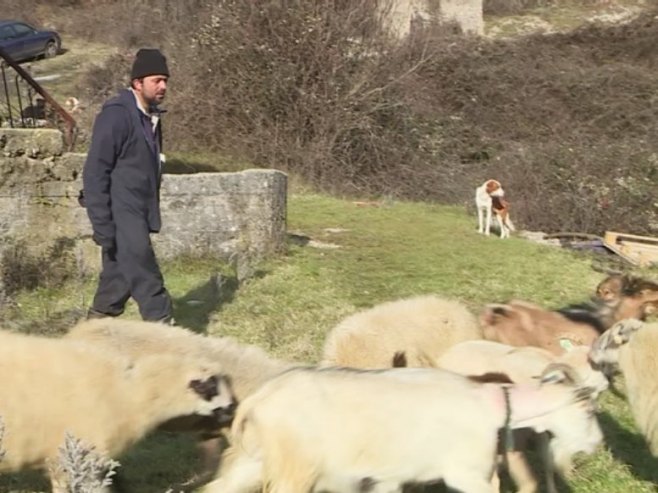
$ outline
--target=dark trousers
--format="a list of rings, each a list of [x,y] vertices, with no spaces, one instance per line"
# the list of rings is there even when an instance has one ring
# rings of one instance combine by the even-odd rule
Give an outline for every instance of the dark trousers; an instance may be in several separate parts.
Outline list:
[[[123,313],[126,303],[131,296],[137,302],[142,319],[153,321],[167,320],[172,314],[171,298],[164,285],[164,281],[151,242],[148,226],[145,219],[130,213],[124,213],[115,217],[116,248],[102,250],[102,269],[97,290],[92,305],[92,310],[111,316],[117,316]]]

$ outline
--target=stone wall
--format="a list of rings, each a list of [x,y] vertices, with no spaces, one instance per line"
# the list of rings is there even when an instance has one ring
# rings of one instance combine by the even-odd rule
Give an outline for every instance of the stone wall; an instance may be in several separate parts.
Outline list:
[[[159,258],[168,259],[181,255],[229,257],[233,254],[254,258],[262,258],[283,250],[285,246],[287,178],[284,173],[274,170],[249,170],[235,173],[203,173],[184,175],[164,174],[161,195],[163,230],[152,238]],[[8,247],[18,242],[34,254],[46,251],[59,241],[69,245],[83,270],[92,271],[98,268],[99,250],[91,239],[91,228],[84,208],[80,207],[77,201],[85,155],[65,153],[61,134],[56,130],[0,129],[0,260]]]
[[[398,38],[402,38],[409,34],[412,24],[432,18],[447,21],[456,21],[465,33],[480,35],[484,33],[483,7],[483,0],[391,0],[382,3],[382,7],[385,21],[390,31]]]

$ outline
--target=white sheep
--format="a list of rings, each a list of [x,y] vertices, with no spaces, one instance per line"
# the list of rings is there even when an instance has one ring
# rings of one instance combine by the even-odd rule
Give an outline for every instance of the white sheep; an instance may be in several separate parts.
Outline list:
[[[181,327],[166,326],[160,323],[121,319],[103,318],[82,321],[71,329],[65,337],[90,343],[98,347],[117,351],[131,358],[137,358],[151,354],[170,354],[195,359],[223,373],[231,379],[232,389],[239,401],[248,396],[269,378],[291,367],[293,363],[273,358],[256,346],[241,344],[228,337],[216,337],[200,335]],[[198,448],[203,464],[200,474],[191,483],[207,481],[215,471],[223,443],[219,428],[215,421],[184,417],[164,424],[161,428],[168,431],[178,431],[197,432],[199,436]]]
[[[441,479],[451,488],[470,493],[492,493],[491,481],[495,463],[498,430],[509,424],[509,428],[530,427],[539,432],[550,431],[570,454],[579,451],[591,454],[601,442],[602,435],[594,414],[590,389],[561,384],[563,374],[559,372],[546,373],[541,383],[511,386],[477,383],[461,375],[439,369],[398,368],[368,371],[333,367],[321,369],[301,368],[288,371],[266,383],[239,405],[232,428],[234,443],[228,451],[219,476],[204,489],[204,493],[248,493],[264,486],[269,493],[304,493],[324,491],[368,491],[382,493],[399,492],[404,483],[422,483]]]
[[[241,344],[229,337],[215,337],[198,334],[182,327],[168,326],[155,322],[110,318],[106,318],[81,321],[66,334],[64,338],[86,341],[98,346],[113,349],[129,357],[140,357],[147,354],[156,354],[167,353],[206,361],[209,364],[213,363],[226,375],[230,376],[233,391],[239,401],[251,393],[269,378],[293,366],[294,363],[273,358],[260,348],[252,345]]]
[[[608,388],[609,383],[605,374],[599,370],[592,367],[588,358],[590,347],[583,345],[573,345],[568,341],[562,341],[563,354],[557,356],[547,350],[537,347],[530,346],[518,347],[486,340],[462,341],[449,349],[434,363],[436,367],[445,369],[469,376],[491,373],[501,373],[507,375],[513,383],[528,383],[537,380],[549,364],[565,364],[574,369],[580,385],[591,387],[595,390],[595,397]]]
[[[636,424],[646,440],[653,455],[658,457],[658,378],[658,323],[644,323],[635,319],[627,319],[619,322],[603,334],[594,344],[590,353],[590,358],[593,364],[606,368],[616,368],[621,371],[625,381],[628,402]]]
[[[114,457],[162,423],[178,416],[196,415],[217,417],[218,422],[233,416],[235,399],[225,378],[210,371],[197,361],[169,355],[155,355],[132,361],[117,354],[76,341],[32,336],[0,331],[0,415],[5,425],[3,444],[6,454],[0,464],[0,471],[14,471],[28,467],[45,467],[47,461],[57,461],[59,447],[68,433],[96,448],[101,453]],[[64,479],[52,477],[53,491],[63,491]]]
[[[427,361],[434,361],[446,350],[453,345],[464,340],[482,339],[482,332],[474,315],[460,301],[445,299],[432,295],[426,295],[383,303],[361,312],[352,315],[343,320],[328,333],[323,350],[322,366],[341,366],[373,369],[390,367],[393,355],[399,351],[404,351],[410,366],[428,366]]]
[[[567,341],[563,341],[564,354],[557,356],[544,349],[530,346],[517,347],[485,340],[461,342],[452,347],[437,360],[435,366],[468,376],[492,374],[504,374],[514,383],[530,383],[538,380],[544,371],[551,365],[567,365],[578,384],[594,389],[593,398],[608,388],[608,380],[602,372],[592,367],[588,360],[589,346],[573,346]],[[526,433],[518,432],[515,435],[515,450],[506,451],[506,459],[510,475],[514,480],[521,493],[537,492],[538,483],[521,451],[526,445]],[[563,457],[563,462],[555,465],[562,474],[568,474],[570,467],[570,457],[555,449],[556,444],[547,442],[544,437],[540,437],[548,489],[551,492],[557,491],[555,487],[552,456]],[[552,453],[544,449],[547,446],[553,449]]]

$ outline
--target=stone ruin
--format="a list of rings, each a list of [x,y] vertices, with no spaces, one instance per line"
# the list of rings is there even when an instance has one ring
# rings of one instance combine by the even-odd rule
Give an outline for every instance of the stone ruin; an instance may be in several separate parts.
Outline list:
[[[225,260],[236,256],[247,257],[252,261],[280,252],[285,248],[287,181],[285,173],[275,170],[248,170],[234,173],[201,173],[181,175],[165,174],[161,191],[163,230],[152,238],[159,259],[165,260],[180,256],[202,257],[209,256]],[[19,248],[32,255],[42,255],[46,252],[73,256],[82,275],[97,273],[100,266],[100,250],[91,239],[91,227],[85,210],[77,202],[85,154],[65,152],[61,132],[50,129],[0,129],[0,265],[4,265],[6,254]],[[0,302],[3,298],[4,288],[0,277]]]
[[[432,19],[437,19],[441,21],[456,22],[466,34],[484,35],[483,0],[389,0],[381,3],[381,8],[384,19],[390,32],[398,38],[403,38],[409,34],[413,26],[420,21],[420,23]]]

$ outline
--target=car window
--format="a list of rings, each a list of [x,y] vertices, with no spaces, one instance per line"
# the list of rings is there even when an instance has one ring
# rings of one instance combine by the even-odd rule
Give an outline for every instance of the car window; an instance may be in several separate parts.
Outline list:
[[[17,36],[17,37],[21,37],[33,34],[35,30],[29,26],[25,24],[14,24],[13,27],[16,32]]]
[[[11,25],[7,25],[5,26],[1,26],[0,29],[0,40],[7,40],[15,37],[15,33]]]

